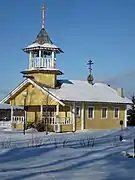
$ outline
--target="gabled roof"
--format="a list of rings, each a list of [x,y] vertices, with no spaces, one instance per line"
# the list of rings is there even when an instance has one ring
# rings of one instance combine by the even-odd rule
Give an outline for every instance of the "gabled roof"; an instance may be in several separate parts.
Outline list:
[[[28,78],[24,81],[0,102],[0,103],[4,103],[14,95],[24,86],[28,83],[30,83],[34,85],[34,86],[38,88],[44,93],[49,93],[50,96],[64,106],[65,104],[64,105],[63,101],[72,101],[79,102],[79,101],[95,103],[111,103],[128,104],[132,104],[132,101],[125,97],[124,98],[119,96],[116,90],[112,88],[106,84],[102,83],[96,83],[93,85],[89,84],[87,81],[73,80],[59,80],[60,86],[60,88],[58,89],[54,89],[45,87],[43,84],[38,83],[34,80]]]
[[[64,106],[65,104],[57,98],[54,94],[49,91],[49,88],[44,87],[42,86],[38,83],[37,83],[31,79],[27,78],[27,79],[23,81],[23,82],[18,85],[20,86],[18,86],[13,90],[4,98],[0,101],[0,104],[3,104],[13,96],[26,85],[30,83],[31,84],[38,88],[39,89],[44,93],[46,94],[47,92],[49,94],[51,98],[52,98],[58,102],[62,105]]]
[[[104,103],[115,103],[128,104],[132,104],[131,100],[127,99],[129,98],[124,98],[119,96],[116,90],[110,87],[106,84],[102,83],[96,83],[93,85],[89,84],[87,81],[75,80],[61,80],[59,81],[61,85],[60,89],[53,89],[49,91],[59,98],[59,100],[68,101],[83,101],[87,102]]]
[[[50,44],[54,44],[53,43],[50,38],[48,34],[44,28],[43,27],[37,36],[35,41],[33,42],[36,43],[41,44],[42,45],[46,43]]]

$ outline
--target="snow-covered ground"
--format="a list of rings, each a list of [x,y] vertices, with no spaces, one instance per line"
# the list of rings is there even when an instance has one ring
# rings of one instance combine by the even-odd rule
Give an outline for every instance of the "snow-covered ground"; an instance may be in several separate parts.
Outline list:
[[[133,151],[133,140],[135,132],[135,128],[127,128],[123,131],[123,135],[125,140],[121,142],[119,140],[120,130],[109,130],[111,131],[103,130],[93,130],[81,132],[71,133],[58,134],[52,133],[45,135],[45,133],[38,133],[34,131],[29,131],[23,136],[23,132],[13,131],[1,128],[0,131],[0,180],[58,180],[71,180],[90,180],[88,179],[97,180],[131,180],[135,179],[135,173],[134,169],[135,165],[135,159],[122,156],[121,152],[126,150],[127,151]]]

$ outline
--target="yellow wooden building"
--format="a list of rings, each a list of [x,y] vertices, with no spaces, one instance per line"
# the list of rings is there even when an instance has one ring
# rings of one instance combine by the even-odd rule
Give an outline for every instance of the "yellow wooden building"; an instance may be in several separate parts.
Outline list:
[[[64,52],[55,45],[54,45],[44,27],[44,6],[42,9],[42,26],[41,30],[32,44],[27,46],[24,50],[29,56],[29,65],[27,70],[21,72],[25,79],[14,89],[4,98],[2,99],[1,103],[11,104],[11,124],[13,128],[21,129],[28,124],[32,123],[36,124],[41,121],[46,126],[48,131],[60,132],[81,130],[88,129],[103,129],[120,128],[120,120],[123,120],[125,128],[127,123],[126,119],[127,105],[132,103],[131,101],[123,96],[123,93],[121,87],[117,91],[112,88],[106,84],[102,83],[94,83],[91,73],[86,81],[76,80],[58,80],[58,75],[64,74],[57,68],[56,61],[56,55]],[[24,107],[25,112],[23,116],[16,116],[14,113],[14,106],[20,106]]]

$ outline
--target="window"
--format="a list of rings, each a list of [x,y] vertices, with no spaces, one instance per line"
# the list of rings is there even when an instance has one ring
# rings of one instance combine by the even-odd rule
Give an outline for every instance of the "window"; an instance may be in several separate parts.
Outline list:
[[[76,116],[79,117],[80,115],[80,106],[76,106]]]
[[[118,107],[114,107],[114,119],[119,119],[119,108]]]
[[[102,119],[107,119],[107,114],[108,116],[107,111],[107,107],[103,107],[101,113],[101,114]]]
[[[88,107],[88,119],[93,119],[94,117],[94,108],[92,107]]]

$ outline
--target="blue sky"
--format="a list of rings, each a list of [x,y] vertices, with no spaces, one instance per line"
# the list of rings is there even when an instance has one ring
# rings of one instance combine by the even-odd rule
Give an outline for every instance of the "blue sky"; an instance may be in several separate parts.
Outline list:
[[[26,46],[34,41],[41,28],[41,7],[44,2],[47,7],[45,18],[45,23],[46,29],[53,42],[62,49],[65,53],[57,56],[57,67],[65,73],[61,78],[78,79],[86,79],[88,74],[87,62],[90,58],[94,63],[92,72],[95,79],[104,81],[118,87],[123,87],[128,95],[135,92],[135,87],[134,83],[135,75],[135,9],[135,0],[70,0],[66,1],[60,0],[40,0],[36,1],[32,0],[25,0],[21,1],[15,0],[10,1],[8,0],[2,0],[0,3],[0,41],[1,39],[0,48],[0,75],[1,73],[0,80],[0,97],[4,96],[6,92],[17,86],[23,79],[20,71],[24,70],[28,65],[28,56],[21,50]]]

